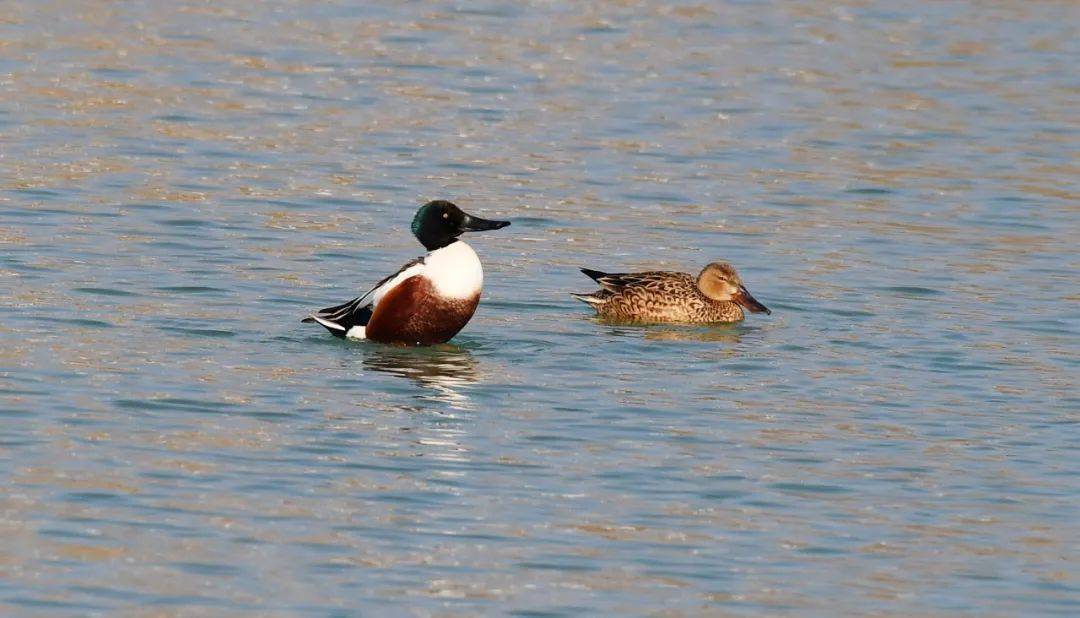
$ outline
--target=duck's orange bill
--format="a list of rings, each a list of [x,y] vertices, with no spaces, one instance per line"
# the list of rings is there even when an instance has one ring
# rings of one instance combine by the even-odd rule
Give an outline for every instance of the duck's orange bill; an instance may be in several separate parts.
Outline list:
[[[769,309],[754,298],[744,286],[740,286],[738,291],[731,297],[734,302],[748,310],[755,313],[759,313],[763,312],[767,314],[772,314]]]

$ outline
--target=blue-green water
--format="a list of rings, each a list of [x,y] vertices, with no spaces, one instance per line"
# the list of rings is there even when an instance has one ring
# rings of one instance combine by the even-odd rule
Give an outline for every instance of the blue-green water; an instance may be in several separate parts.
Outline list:
[[[0,601],[4,615],[664,615],[1075,615],[1080,612],[1078,189],[1078,8],[1071,3],[661,3],[249,3],[225,2],[13,2],[0,19]],[[407,229],[417,205],[448,198],[477,215],[514,220],[508,229],[469,238],[487,269],[485,295],[475,318],[450,346],[398,349],[337,340],[299,319],[314,309],[348,299],[422,251]],[[772,314],[722,328],[616,327],[599,323],[567,293],[593,288],[576,268],[692,270],[729,259]]]

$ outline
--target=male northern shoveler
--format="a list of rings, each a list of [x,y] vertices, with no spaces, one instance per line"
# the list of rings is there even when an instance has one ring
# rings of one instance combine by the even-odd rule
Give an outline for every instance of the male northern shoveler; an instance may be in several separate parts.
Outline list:
[[[459,332],[471,318],[478,304],[482,289],[483,273],[480,261],[471,247],[457,238],[464,232],[494,230],[508,226],[511,222],[487,220],[468,215],[450,201],[436,200],[426,204],[417,211],[412,223],[412,233],[430,252],[405,264],[398,272],[385,278],[363,295],[343,304],[321,310],[305,318],[302,322],[318,322],[335,336],[409,345],[429,345],[446,342]]]
[[[600,284],[603,289],[590,294],[571,294],[576,298],[592,306],[600,317],[619,321],[634,322],[655,322],[706,323],[737,322],[744,318],[743,307],[752,312],[772,313],[769,309],[755,299],[744,286],[739,276],[730,264],[715,262],[705,267],[696,279],[688,273],[660,271],[610,274],[583,268],[582,272]]]

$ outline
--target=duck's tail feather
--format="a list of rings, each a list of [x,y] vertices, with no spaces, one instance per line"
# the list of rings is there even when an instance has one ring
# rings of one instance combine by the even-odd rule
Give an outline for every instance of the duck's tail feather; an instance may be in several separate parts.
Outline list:
[[[605,273],[605,272],[582,268],[581,271],[592,279],[602,287],[604,291],[615,293],[620,292],[623,288],[632,283],[635,275],[626,273]]]
[[[605,290],[600,290],[590,293],[571,293],[570,296],[595,308],[605,304],[612,294]]]
[[[607,276],[608,274],[601,271],[594,270],[585,268],[580,269],[581,272],[595,281]]]
[[[339,324],[330,321],[314,315],[302,321],[309,322],[317,322],[325,328],[332,334],[338,337],[344,337],[348,331],[348,329]]]
[[[357,326],[366,326],[372,315],[372,308],[370,303],[365,305],[360,304],[365,297],[359,297],[348,302],[321,310],[301,320],[305,323],[317,322],[336,336],[343,337],[353,328]]]
[[[604,305],[611,297],[613,293],[606,281],[611,275],[605,272],[584,268],[580,268],[581,272],[601,285],[602,289],[589,293],[571,293],[572,297],[591,306],[599,311],[600,307]]]

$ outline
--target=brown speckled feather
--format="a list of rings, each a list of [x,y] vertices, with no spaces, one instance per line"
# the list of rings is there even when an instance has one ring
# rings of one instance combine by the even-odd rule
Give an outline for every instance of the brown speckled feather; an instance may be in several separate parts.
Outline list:
[[[699,289],[694,277],[685,273],[660,271],[608,274],[589,270],[585,273],[599,283],[603,289],[592,294],[575,296],[593,306],[601,318],[630,322],[667,322],[700,323],[734,322],[742,320],[744,316],[742,309],[734,302],[713,300],[704,295]]]

